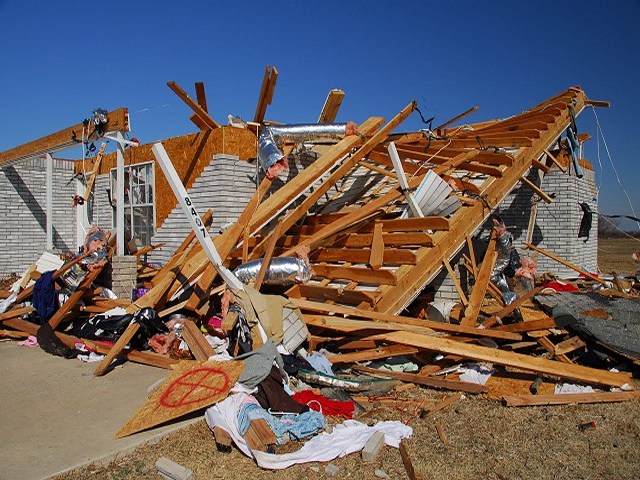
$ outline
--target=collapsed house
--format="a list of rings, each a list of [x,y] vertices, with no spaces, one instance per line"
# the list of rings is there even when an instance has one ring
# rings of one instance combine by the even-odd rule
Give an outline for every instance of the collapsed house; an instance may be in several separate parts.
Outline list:
[[[165,368],[188,359],[205,362],[227,350],[232,356],[281,345],[284,355],[317,351],[322,345],[336,348],[325,357],[331,364],[350,367],[356,371],[437,388],[475,393],[488,392],[487,387],[439,375],[459,360],[489,363],[498,368],[529,372],[532,381],[556,379],[630,391],[596,393],[599,402],[637,398],[628,372],[612,372],[575,363],[588,345],[570,330],[571,320],[558,325],[552,308],[532,307],[531,300],[550,284],[535,273],[551,270],[561,274],[579,273],[594,285],[606,283],[595,274],[597,237],[580,228],[585,212],[580,203],[596,213],[593,168],[579,155],[586,136],[580,133],[576,118],[586,106],[605,106],[575,86],[510,118],[457,125],[471,110],[443,124],[413,132],[396,133],[418,106],[412,101],[388,121],[374,115],[359,125],[334,124],[344,92],[332,90],[316,124],[290,126],[264,121],[273,93],[278,71],[268,67],[252,123],[230,118],[230,125],[220,126],[207,112],[203,85],[196,84],[197,103],[173,81],[168,84],[191,109],[199,132],[143,146],[127,140],[126,109],[108,113],[95,141],[107,136],[119,144],[117,152],[72,165],[52,159],[50,152],[66,146],[85,124],[0,154],[0,162],[10,185],[26,184],[33,155],[47,154],[48,178],[79,176],[72,185],[56,180],[55,191],[77,201],[56,219],[51,209],[54,186],[47,187],[47,248],[74,251],[86,243],[91,223],[118,233],[100,244],[105,254],[86,271],[77,267],[96,253],[93,248],[53,269],[51,282],[73,283],[67,301],[34,323],[33,287],[28,282],[46,272],[27,268],[42,251],[42,243],[20,246],[28,261],[16,255],[1,266],[27,272],[6,302],[0,321],[4,326],[40,337],[44,330],[70,348],[79,342],[104,355],[95,374],[105,374],[116,357]],[[206,417],[219,436],[229,435],[267,466],[270,460],[253,451],[275,442],[263,425],[240,432],[226,421],[224,410]],[[421,374],[374,371],[356,363],[411,355],[421,360]],[[611,367],[623,360],[638,364],[634,349],[600,341]],[[296,371],[304,382],[346,386],[347,380],[313,374],[303,368]],[[515,404],[559,401],[534,395],[497,388]],[[125,435],[168,419],[155,406],[158,418],[126,427]],[[23,186],[14,189],[38,213],[36,195]],[[195,370],[224,373],[227,367],[199,362]],[[156,400],[160,406],[175,385],[175,378]],[[233,344],[222,347],[209,337],[231,338]],[[196,405],[203,408],[223,399],[226,394]],[[176,337],[186,344],[179,354],[173,346]],[[262,378],[269,377],[273,361],[270,357]],[[122,318],[108,320],[114,307]],[[76,230],[55,227],[75,222]],[[75,272],[76,282],[68,281],[69,272]],[[231,379],[244,378],[235,369]],[[99,337],[110,328],[111,337]]]

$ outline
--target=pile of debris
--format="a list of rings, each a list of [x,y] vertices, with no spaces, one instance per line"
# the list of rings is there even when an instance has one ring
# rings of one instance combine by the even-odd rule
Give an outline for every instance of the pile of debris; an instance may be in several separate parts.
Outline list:
[[[117,435],[127,435],[208,406],[206,418],[220,445],[235,445],[265,468],[282,468],[301,461],[326,461],[352,451],[375,452],[382,441],[398,447],[412,432],[403,422],[379,422],[372,426],[350,419],[322,435],[312,435],[325,428],[325,414],[349,419],[362,414],[370,396],[379,396],[404,383],[501,399],[509,406],[621,401],[639,398],[631,377],[640,360],[637,285],[627,285],[616,277],[613,284],[529,243],[529,250],[552,258],[582,275],[570,283],[536,273],[534,261],[515,252],[507,227],[492,212],[509,192],[522,181],[543,200],[549,196],[524,176],[532,169],[566,168],[576,149],[575,115],[591,103],[580,88],[572,88],[524,113],[502,120],[447,129],[457,118],[440,126],[402,134],[391,133],[417,108],[413,101],[388,123],[376,116],[361,124],[273,126],[262,125],[257,139],[263,178],[238,221],[213,238],[207,233],[211,211],[201,217],[171,169],[171,160],[159,143],[152,150],[194,229],[164,266],[142,262],[143,254],[159,246],[148,246],[132,254],[136,283],[132,298],[117,298],[109,287],[121,268],[108,235],[100,230],[89,233],[84,254],[66,261],[63,265],[29,269],[11,292],[3,292],[1,325],[34,337],[48,351],[71,358],[79,349],[101,354],[95,375],[106,374],[116,357],[173,370],[172,375]],[[423,292],[443,268],[449,272],[460,300],[437,321],[429,317],[429,297]],[[317,160],[264,198],[287,167],[287,154],[300,147],[319,151]],[[313,436],[298,452],[276,455],[271,446]],[[476,256],[472,236],[484,229],[490,232],[483,256]],[[465,284],[451,266],[451,259],[464,249]],[[457,394],[424,409],[431,412],[444,408],[461,397]],[[58,306],[59,292],[67,295]]]

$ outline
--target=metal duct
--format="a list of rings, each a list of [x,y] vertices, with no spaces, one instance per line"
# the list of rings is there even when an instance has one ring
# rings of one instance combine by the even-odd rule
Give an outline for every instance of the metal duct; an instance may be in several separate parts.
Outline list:
[[[277,257],[272,259],[265,275],[264,284],[277,285],[283,285],[308,282],[314,274],[309,265],[302,259],[290,257]],[[256,279],[260,270],[263,258],[248,262],[237,267],[233,272],[243,284],[248,284]]]
[[[259,139],[259,150],[258,155],[263,169],[266,171],[272,166],[283,159],[284,155],[280,147],[286,143],[302,143],[314,141],[318,142],[323,141],[337,141],[343,138],[347,133],[347,123],[342,124],[299,124],[280,126],[267,126],[263,129]]]

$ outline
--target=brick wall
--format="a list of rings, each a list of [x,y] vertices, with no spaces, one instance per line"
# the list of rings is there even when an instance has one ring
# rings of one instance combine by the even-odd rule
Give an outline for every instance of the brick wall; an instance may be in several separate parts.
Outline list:
[[[5,276],[11,273],[21,273],[37,260],[46,249],[46,164],[44,159],[35,159],[0,167],[0,223],[2,227],[0,234],[0,275]],[[66,161],[54,160],[53,167],[53,233],[54,253],[65,253],[75,251],[76,219],[75,208],[71,206],[71,200],[75,193],[76,181],[71,181],[73,176],[73,163]]]
[[[565,173],[554,167],[541,181],[534,168],[527,177],[542,188],[544,192],[555,197],[551,205],[541,200],[537,204],[537,215],[532,240],[533,244],[553,253],[572,263],[591,271],[597,271],[597,205],[594,171],[584,169],[584,178],[578,178],[573,171]],[[527,186],[519,186],[501,203],[499,213],[514,236],[514,243],[520,254],[526,254],[522,248],[522,242],[526,240],[528,226],[532,204],[538,199]],[[560,276],[575,276],[576,272],[543,255],[537,255],[538,270],[540,274],[550,270]],[[577,237],[583,215],[582,210],[578,204],[582,202],[587,203],[594,212],[591,233],[588,240]]]

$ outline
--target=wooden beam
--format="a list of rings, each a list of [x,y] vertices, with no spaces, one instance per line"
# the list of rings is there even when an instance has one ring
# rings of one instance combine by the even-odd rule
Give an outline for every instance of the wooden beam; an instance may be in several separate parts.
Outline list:
[[[337,116],[338,111],[345,95],[345,92],[339,89],[332,89],[329,93],[327,97],[324,105],[318,120],[318,124],[327,123],[334,123]]]
[[[502,331],[515,332],[521,333],[533,331],[544,330],[557,327],[556,322],[554,318],[550,317],[545,317],[540,319],[521,322],[496,327],[492,330]]]
[[[443,259],[443,263],[446,268],[459,296],[464,307],[468,304],[468,300],[451,265],[447,258]]]
[[[211,129],[220,127],[220,125],[197,103],[174,81],[170,81],[166,83],[170,89],[186,104],[190,107],[201,120]]]
[[[525,302],[542,291],[543,286],[539,286],[524,294],[519,297],[504,308],[498,312],[493,315],[482,324],[484,328],[489,328],[493,326],[500,321],[505,317],[509,315],[522,305]]]
[[[87,129],[82,122],[73,126],[18,146],[0,153],[0,165],[10,161],[32,158],[40,156],[67,148],[79,145],[82,141],[83,131]],[[113,131],[129,132],[129,120],[127,108],[120,108],[107,113],[108,120],[103,129],[104,132]],[[87,131],[85,136],[91,134],[90,140],[94,141],[100,138],[91,127],[89,131]]]
[[[276,67],[267,66],[265,71],[254,118],[254,122],[259,124],[263,123],[267,108],[267,106],[271,104],[277,80],[278,74]]]
[[[193,123],[202,131],[210,130],[211,129],[206,122],[201,119],[197,114],[193,113],[189,118],[192,122]]]
[[[396,280],[394,273],[388,269],[382,269],[374,270],[371,268],[351,266],[341,266],[322,264],[313,264],[312,267],[315,275],[333,280],[338,279],[353,281],[358,283],[373,284],[379,284],[394,285]]]
[[[311,311],[351,316],[365,318],[380,322],[400,323],[410,325],[429,328],[433,330],[438,331],[469,336],[484,336],[503,340],[522,341],[522,335],[498,331],[490,329],[480,329],[424,319],[402,316],[331,304],[315,302],[304,299],[294,298],[291,301],[304,311]]]
[[[547,203],[552,203],[554,199],[544,192],[536,185],[532,182],[525,176],[521,176],[520,181],[530,188],[532,191]]]
[[[275,226],[270,237],[269,243],[268,243],[265,254],[262,260],[261,266],[255,281],[254,288],[259,291],[261,287],[270,263],[275,245],[280,236],[282,223],[279,221]]]
[[[94,160],[94,167],[90,175],[86,185],[83,198],[87,202],[92,191],[94,183],[100,169],[100,164],[101,164],[106,146],[106,142],[103,142]]]
[[[308,257],[315,262],[344,262],[361,263],[365,264],[369,262],[371,254],[369,249],[337,249],[324,248],[313,251]],[[388,248],[384,250],[383,261],[383,265],[410,265],[416,263],[416,257],[413,251],[406,249],[396,249]],[[293,249],[289,249],[281,256],[290,256]]]
[[[378,270],[382,267],[383,263],[384,245],[382,231],[382,225],[380,222],[376,222],[374,226],[373,238],[372,241],[369,261],[369,265],[375,270]]]
[[[397,356],[411,355],[417,353],[419,350],[414,347],[410,347],[399,345],[391,345],[391,346],[368,349],[356,352],[330,355],[326,358],[333,364],[342,363],[349,363],[365,361],[370,361],[380,359],[391,358]]]
[[[182,322],[183,326],[182,335],[190,350],[196,360],[207,361],[209,357],[215,354],[215,352],[213,348],[205,338],[202,333],[193,321],[185,318]]]
[[[195,85],[197,103],[204,111],[208,113],[208,109],[205,90],[204,83],[202,82],[196,82]]]
[[[496,364],[520,368],[530,371],[581,381],[586,383],[619,387],[630,383],[631,379],[628,374],[614,372],[576,365],[572,365],[536,357],[455,341],[450,339],[427,336],[409,332],[394,332],[384,335],[384,339],[391,342],[423,348],[445,354],[455,355],[476,360],[491,362]]]
[[[496,247],[497,235],[493,230],[482,264],[467,306],[465,309],[464,317],[461,322],[462,325],[470,326],[475,325],[484,298],[488,287],[497,257]]]
[[[544,149],[543,151],[552,162],[564,173],[566,173],[566,168],[562,163],[558,161],[556,157],[550,153],[548,149]]]
[[[478,106],[474,106],[464,112],[441,124],[434,129],[437,130],[443,129],[468,115],[473,113],[480,109],[479,108]]]
[[[361,366],[354,366],[353,369],[360,372],[387,378],[391,378],[433,388],[460,391],[476,394],[484,393],[488,391],[487,387],[472,383],[436,378],[423,375],[401,372],[397,372]]]
[[[524,246],[529,249],[531,249],[546,256],[571,269],[589,278],[602,284],[607,282],[590,273],[576,265],[569,262],[550,252],[549,252],[530,243],[524,243]]]
[[[580,404],[621,402],[640,399],[640,391],[627,391],[625,392],[600,392],[577,394],[557,394],[535,395],[511,395],[503,396],[503,401],[506,406],[514,407],[529,406],[564,405]]]

